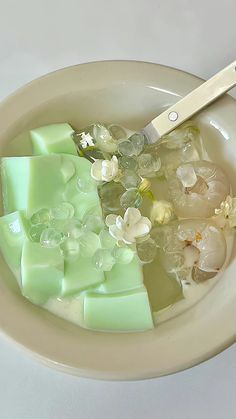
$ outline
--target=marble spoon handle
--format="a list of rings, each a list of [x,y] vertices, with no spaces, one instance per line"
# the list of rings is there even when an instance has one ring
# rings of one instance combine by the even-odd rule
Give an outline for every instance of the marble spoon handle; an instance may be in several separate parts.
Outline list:
[[[146,136],[148,145],[156,143],[159,139],[173,130],[183,123],[185,121],[207,106],[236,85],[236,61],[234,61],[211,78],[195,89],[182,99],[162,113],[150,122],[142,131]]]

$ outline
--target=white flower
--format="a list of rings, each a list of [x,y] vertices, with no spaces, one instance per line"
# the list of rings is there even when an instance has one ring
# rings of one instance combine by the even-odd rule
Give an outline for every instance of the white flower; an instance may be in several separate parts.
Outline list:
[[[227,227],[231,228],[236,227],[236,198],[232,198],[231,196],[227,196],[226,200],[221,203],[219,209],[215,209],[215,217],[213,217],[214,221],[222,228]]]
[[[154,222],[158,222],[160,224],[166,224],[173,218],[174,212],[173,206],[169,201],[163,200],[159,200],[161,201],[154,201],[152,207],[151,211],[150,216],[152,223]]]
[[[82,147],[83,148],[87,148],[89,146],[94,146],[93,138],[89,133],[85,134],[85,132],[82,132],[81,134],[81,138],[80,143]]]
[[[106,223],[109,228],[110,234],[118,241],[122,241],[127,244],[131,244],[136,242],[136,238],[141,237],[146,235],[150,232],[152,225],[150,221],[147,217],[143,217],[138,209],[131,207],[126,210],[123,218],[117,215],[111,214],[106,217]]]
[[[113,180],[117,176],[118,172],[118,160],[116,156],[113,156],[111,160],[96,160],[92,165],[91,170],[91,174],[92,178],[98,181],[104,181],[109,182]]]

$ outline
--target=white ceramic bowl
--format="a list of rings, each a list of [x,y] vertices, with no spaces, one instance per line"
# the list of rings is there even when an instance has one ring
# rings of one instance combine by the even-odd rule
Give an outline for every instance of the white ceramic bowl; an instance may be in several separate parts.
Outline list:
[[[24,348],[48,365],[73,374],[102,379],[141,379],[159,376],[179,371],[192,366],[209,358],[235,342],[236,332],[236,249],[223,276],[206,297],[188,311],[162,324],[154,330],[148,332],[124,334],[101,333],[84,330],[56,317],[44,310],[33,305],[22,297],[18,289],[14,278],[3,260],[0,260],[0,329]],[[50,74],[27,85],[5,100],[0,106],[0,154],[2,154],[7,142],[22,132],[31,128],[50,123],[67,121],[75,127],[81,127],[93,121],[116,122],[133,129],[139,129],[164,109],[178,100],[200,84],[201,80],[190,74],[171,68],[149,63],[114,61],[112,62],[96,62],[67,68]],[[230,96],[226,96],[200,114],[198,118],[211,158],[220,163],[225,169],[232,181],[235,177],[236,169],[236,103]]]

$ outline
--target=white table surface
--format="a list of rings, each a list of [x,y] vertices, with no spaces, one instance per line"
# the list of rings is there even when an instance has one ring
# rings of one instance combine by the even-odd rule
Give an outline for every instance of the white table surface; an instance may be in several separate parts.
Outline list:
[[[0,98],[3,98],[20,86],[45,73],[65,66],[88,61],[108,59],[128,59],[150,61],[177,67],[206,78],[236,58],[236,0],[177,0],[20,0],[0,0]],[[184,372],[164,378],[140,382],[100,382],[68,376],[50,369],[39,364],[0,335],[0,419],[88,419],[92,418],[103,419],[157,419],[232,419],[236,417],[236,345],[206,363]]]

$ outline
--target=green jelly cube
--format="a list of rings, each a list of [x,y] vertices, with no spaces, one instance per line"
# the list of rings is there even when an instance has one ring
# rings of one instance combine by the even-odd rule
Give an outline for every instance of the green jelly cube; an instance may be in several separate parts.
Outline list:
[[[3,197],[5,213],[10,213],[18,210],[24,211],[29,218],[36,212],[42,208],[49,208],[54,207],[63,202],[69,202],[75,207],[75,216],[81,220],[86,214],[91,213],[101,215],[101,207],[98,195],[96,184],[90,175],[91,163],[84,158],[63,154],[51,154],[51,155],[28,157],[17,157],[3,158],[1,168],[3,191]],[[79,179],[85,183],[85,188],[82,192],[78,187],[78,183]]]
[[[1,163],[1,171],[2,189],[4,212],[9,213],[14,212],[18,210],[24,210],[26,209],[28,193],[30,176],[30,157],[12,157],[8,158],[2,158]]]
[[[10,267],[14,271],[20,267],[22,251],[24,241],[27,237],[28,227],[28,223],[24,217],[22,213],[17,211],[13,213],[0,217],[0,248],[6,261]]]
[[[105,282],[100,285],[97,289],[98,292],[105,293],[113,293],[122,292],[134,289],[139,287],[143,285],[143,276],[141,264],[138,258],[134,257],[132,261],[128,264],[115,264],[111,270],[112,271],[105,272]]]
[[[68,154],[77,155],[77,150],[74,142],[72,138],[72,135],[74,131],[70,125],[66,123],[59,123],[41,127],[30,131],[31,139],[33,147],[33,155],[40,155],[54,153],[63,153]]]
[[[91,292],[86,293],[84,301],[84,317],[85,327],[95,330],[126,331],[142,331],[154,328],[153,327],[153,321],[147,292],[144,286],[135,290],[124,293],[117,293],[108,295]]]
[[[28,240],[24,241],[21,264],[22,288],[23,295],[36,304],[43,304],[51,297],[61,295],[62,280],[64,276],[64,260],[59,248],[44,248],[39,243],[35,243]]]
[[[49,156],[29,157],[11,157],[2,159],[2,175],[3,193],[4,209],[6,213],[23,210],[26,211],[28,217],[31,217],[32,214],[42,208],[49,208],[56,205],[62,201],[62,195],[64,187],[64,182],[62,174],[60,171],[61,165],[61,159],[60,155],[47,155]]]
[[[80,256],[75,260],[69,261],[65,261],[65,276],[63,280],[62,287],[62,295],[68,295],[75,294],[83,290],[100,283],[105,279],[103,271],[97,271],[92,262],[91,257],[84,257]]]

